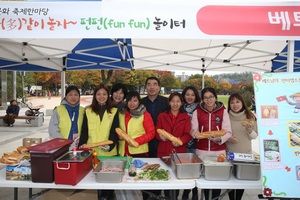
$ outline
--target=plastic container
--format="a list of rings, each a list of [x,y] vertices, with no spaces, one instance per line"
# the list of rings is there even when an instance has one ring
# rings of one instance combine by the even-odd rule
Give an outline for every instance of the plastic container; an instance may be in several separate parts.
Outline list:
[[[78,151],[72,152],[74,151],[70,151],[66,153],[54,161],[54,181],[56,184],[60,184],[75,185],[83,179],[92,169],[92,151],[88,151],[90,153],[86,154],[81,153],[86,151],[76,150]]]
[[[96,182],[103,183],[116,183],[121,182],[124,174],[126,163],[126,161],[120,160],[103,160],[105,161],[100,161],[100,162],[94,171]],[[114,169],[118,169],[117,171]],[[102,170],[105,169],[107,170]]]
[[[31,160],[31,164],[32,182],[51,183],[54,181],[54,172],[53,161],[65,153],[69,151],[70,144],[74,141],[60,138],[55,138],[57,139],[50,140],[34,146],[29,147]]]
[[[202,157],[203,163],[203,174],[205,179],[211,181],[222,181],[229,180],[232,173],[232,168],[233,166],[226,158],[224,162],[217,162],[217,157],[215,156],[204,156],[206,157]]]
[[[232,163],[234,167],[234,175],[237,179],[242,180],[259,180],[261,177],[260,163],[255,163],[237,162],[232,162]]]
[[[176,155],[172,154],[171,155],[171,167],[173,171],[178,179],[196,179],[200,178],[201,174],[201,168],[202,160],[194,153],[177,153],[178,157],[179,157],[180,161],[178,159]]]

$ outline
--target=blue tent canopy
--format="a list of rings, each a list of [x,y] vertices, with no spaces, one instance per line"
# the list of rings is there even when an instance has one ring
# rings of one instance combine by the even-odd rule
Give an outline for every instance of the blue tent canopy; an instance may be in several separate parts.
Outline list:
[[[15,71],[30,71],[37,72],[35,71],[46,72],[53,72],[58,71],[50,68],[49,68],[38,65],[31,64],[24,62],[26,63],[20,62],[10,61],[8,60],[0,59],[0,70]]]
[[[133,55],[132,46],[127,46],[131,43],[131,39],[0,39],[0,70],[15,71],[37,71],[46,72],[70,70],[84,70],[131,69],[133,68]]]
[[[109,69],[133,69],[133,54],[132,47],[127,45],[131,43],[131,39],[82,39],[78,44],[72,51],[72,53],[67,55],[66,68],[68,70],[76,70]]]
[[[272,61],[272,72],[287,72],[287,66],[288,50],[288,46],[286,46],[279,55],[275,57]],[[294,59],[293,64],[294,62],[294,72],[300,72],[300,41],[295,41],[294,52]]]

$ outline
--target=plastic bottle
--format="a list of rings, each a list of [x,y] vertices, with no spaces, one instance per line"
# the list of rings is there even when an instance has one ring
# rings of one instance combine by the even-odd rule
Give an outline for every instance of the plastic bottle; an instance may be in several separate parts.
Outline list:
[[[94,168],[96,168],[99,162],[97,155],[97,153],[95,149],[93,152]]]
[[[134,164],[130,164],[129,171],[128,169],[129,175],[129,176],[133,177],[136,176],[136,165]]]

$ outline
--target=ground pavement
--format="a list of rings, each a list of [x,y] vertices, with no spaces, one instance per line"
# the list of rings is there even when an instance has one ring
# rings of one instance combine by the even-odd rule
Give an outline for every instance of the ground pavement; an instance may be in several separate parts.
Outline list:
[[[42,126],[38,127],[33,127],[29,124],[26,124],[25,120],[16,120],[14,127],[10,127],[0,126],[0,156],[2,156],[4,152],[10,152],[16,149],[17,147],[22,145],[23,138],[40,138],[44,139],[49,136],[47,130],[51,115],[50,117],[46,115],[45,120]],[[48,113],[56,106],[60,104],[61,98],[59,97],[52,97],[48,101],[48,97],[32,97],[28,99],[32,104],[34,106],[39,106],[44,113]],[[0,188],[0,200],[13,200],[13,188]],[[257,194],[261,194],[261,190],[246,190],[244,195],[243,200],[258,200]],[[20,200],[24,200],[28,199],[28,189],[19,189],[18,196]],[[90,104],[92,96],[81,96],[81,105],[86,106]],[[258,145],[258,140],[253,141],[253,149],[257,152],[259,152]],[[24,115],[27,108],[21,108],[20,115]],[[34,194],[41,191],[41,189],[33,189]],[[0,115],[5,115],[5,110],[0,110]],[[6,166],[0,164],[0,169]],[[227,195],[223,200],[228,200]],[[41,199],[39,196],[33,199]]]

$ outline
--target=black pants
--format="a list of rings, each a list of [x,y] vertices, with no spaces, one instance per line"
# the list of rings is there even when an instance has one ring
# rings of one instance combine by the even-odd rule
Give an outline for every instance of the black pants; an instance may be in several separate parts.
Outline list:
[[[164,190],[164,194],[167,200],[168,199],[173,200],[177,200],[178,199],[179,191],[180,190],[175,190],[175,199],[171,199],[172,195],[171,196],[171,192],[174,192],[174,190]]]
[[[212,199],[216,197],[220,196],[221,192],[221,189],[212,189]],[[210,200],[209,197],[209,190],[211,189],[204,189],[205,200]]]
[[[183,192],[183,197],[187,199],[191,191],[192,191],[192,196],[197,197],[198,197],[198,188],[196,187],[191,190],[192,189],[185,189]]]
[[[151,193],[156,196],[162,195],[161,194],[161,190],[145,190],[143,191],[142,192],[143,200],[147,200],[151,195],[150,196]]]
[[[109,200],[114,199],[114,190],[98,190],[98,199],[101,200]]]
[[[143,196],[143,200],[145,200],[149,199],[150,195],[150,194],[147,193],[149,192],[153,194],[156,196],[157,196],[161,195],[162,191],[162,190],[146,190],[146,193],[144,189],[144,191],[142,191]],[[176,200],[178,199],[179,191],[180,190],[175,190],[175,194],[175,199],[172,199],[171,197],[171,195],[172,197],[171,192],[173,192],[174,190],[163,190],[164,195],[165,198],[163,199],[169,200],[167,199],[171,200]]]
[[[241,200],[244,192],[244,189],[236,189],[231,191],[228,193],[228,195],[230,200]]]

